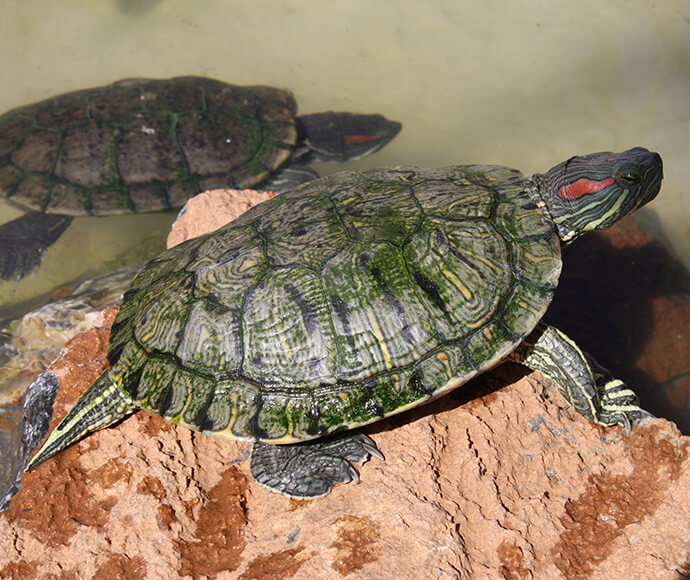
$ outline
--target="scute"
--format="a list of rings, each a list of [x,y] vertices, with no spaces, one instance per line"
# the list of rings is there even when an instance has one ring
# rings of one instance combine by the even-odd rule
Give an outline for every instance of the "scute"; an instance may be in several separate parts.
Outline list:
[[[460,223],[449,223],[439,218],[429,218],[405,247],[406,262],[414,269],[415,280],[426,297],[428,308],[435,313],[440,341],[447,341],[469,334],[478,328],[493,315],[511,276],[506,243],[486,221],[468,221]],[[486,285],[490,280],[492,288],[488,289]]]
[[[400,168],[336,174],[300,187],[256,207],[218,231],[176,247],[148,265],[135,280],[114,325],[114,377],[141,377],[139,388],[130,388],[139,404],[174,421],[220,436],[288,443],[362,425],[420,404],[456,387],[506,357],[535,326],[551,300],[560,270],[560,246],[552,226],[529,199],[519,172],[491,165],[432,169]]]
[[[186,367],[205,373],[233,373],[238,371],[242,360],[242,340],[239,309],[228,309],[216,302],[199,300],[194,302],[190,308],[188,320],[181,333],[179,344],[175,354]]]
[[[320,268],[325,258],[336,253],[347,244],[350,238],[347,231],[338,220],[332,201],[325,197],[301,196],[301,188],[297,188],[293,191],[282,194],[293,203],[275,204],[272,211],[263,213],[255,222],[256,229],[267,241],[268,258],[273,265],[282,265],[299,264],[312,269]]]
[[[336,367],[340,362],[335,344],[335,333],[331,321],[329,306],[318,278],[313,272],[302,267],[290,267],[270,270],[248,294],[243,310],[242,327],[245,355],[242,369],[246,376],[260,383],[300,387],[311,385],[332,384],[336,381]]]
[[[372,375],[409,364],[416,360],[437,342],[433,319],[422,299],[416,292],[401,250],[391,243],[366,241],[351,244],[326,262],[321,272],[321,282],[328,296],[335,333],[335,341],[342,361],[338,379],[346,381],[360,381]]]
[[[193,278],[189,273],[163,279],[143,290],[138,297],[139,305],[132,331],[133,337],[142,347],[150,353],[158,352],[167,353],[174,353],[177,349],[183,330],[187,323],[192,303],[191,299],[193,288]]]
[[[420,224],[422,219],[422,212],[412,193],[412,184],[404,173],[397,170],[381,170],[377,173],[362,174],[359,180],[351,176],[345,179],[345,183],[334,185],[335,192],[329,196],[342,222],[351,238],[366,241],[389,242],[396,245],[402,244]]]

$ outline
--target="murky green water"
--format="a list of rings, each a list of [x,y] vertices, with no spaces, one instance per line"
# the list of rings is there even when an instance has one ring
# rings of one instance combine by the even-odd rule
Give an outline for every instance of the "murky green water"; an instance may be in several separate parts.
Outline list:
[[[686,0],[578,1],[525,0],[481,2],[449,0],[422,3],[409,0],[295,0],[255,2],[223,0],[186,1],[182,0],[4,0],[0,24],[0,111],[67,91],[108,83],[120,78],[205,75],[240,84],[268,84],[293,89],[303,112],[342,110],[382,113],[405,124],[403,131],[393,143],[373,157],[347,165],[361,167],[400,164],[435,166],[474,162],[501,163],[531,172],[544,170],[572,154],[642,145],[662,152],[666,177],[661,195],[644,215],[685,263],[690,265],[690,56],[690,3]],[[123,250],[127,244],[155,231],[165,232],[172,216],[145,216],[78,219],[49,253],[39,274],[32,280],[0,285],[0,302],[17,301],[71,279]],[[0,222],[18,214],[16,210],[0,208]],[[320,165],[321,172],[337,171],[342,165]]]

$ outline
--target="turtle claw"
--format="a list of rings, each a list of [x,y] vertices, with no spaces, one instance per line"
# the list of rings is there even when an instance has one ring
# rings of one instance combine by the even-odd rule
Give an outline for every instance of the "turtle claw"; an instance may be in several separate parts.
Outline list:
[[[253,477],[261,486],[289,497],[301,499],[312,499],[327,495],[336,483],[359,482],[360,478],[355,465],[360,465],[373,456],[384,459],[370,438],[363,434],[355,432],[348,432],[342,435],[308,442],[289,445],[274,445],[258,441],[253,446],[250,461],[250,468]]]
[[[653,414],[641,409],[639,414],[632,419],[632,421],[626,416],[624,416],[624,426],[625,432],[628,437],[631,435],[632,431],[638,429],[642,425],[655,418]]]
[[[385,458],[375,445],[375,443],[370,438],[365,435],[362,435],[369,441],[362,441],[362,445],[364,448],[370,455],[375,457],[382,461],[385,461]]]
[[[350,476],[350,481],[354,481],[355,483],[359,483],[360,480],[358,472],[351,464],[348,468]]]

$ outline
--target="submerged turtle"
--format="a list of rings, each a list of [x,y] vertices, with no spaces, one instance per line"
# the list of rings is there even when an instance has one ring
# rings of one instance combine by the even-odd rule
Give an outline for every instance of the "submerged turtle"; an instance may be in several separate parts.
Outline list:
[[[296,104],[291,92],[266,86],[239,87],[208,78],[184,77],[165,80],[129,79],[103,87],[70,93],[10,111],[0,117],[0,197],[6,197],[13,204],[34,212],[0,227],[0,279],[20,278],[37,267],[46,248],[68,227],[72,216],[151,212],[181,207],[188,198],[211,188],[245,188],[263,185],[277,192],[319,176],[303,165],[311,160],[342,161],[373,153],[389,142],[401,130],[401,125],[382,116],[330,112],[296,117]]]
[[[645,416],[633,392],[579,349],[564,333],[540,321],[552,298],[561,270],[560,246],[587,231],[607,227],[657,196],[663,176],[660,155],[637,147],[621,154],[601,153],[572,158],[533,178],[506,167],[477,165],[430,169],[407,167],[338,173],[295,188],[258,206],[216,232],[174,247],[148,263],[131,283],[112,328],[108,356],[111,366],[81,397],[31,461],[28,470],[86,434],[112,424],[140,408],[209,435],[254,441],[250,463],[252,476],[265,487],[292,497],[311,498],[327,494],[334,483],[358,479],[353,466],[378,453],[370,438],[351,430],[422,404],[466,383],[471,378],[505,360],[517,361],[552,378],[567,401],[580,413],[596,424],[629,426]]]

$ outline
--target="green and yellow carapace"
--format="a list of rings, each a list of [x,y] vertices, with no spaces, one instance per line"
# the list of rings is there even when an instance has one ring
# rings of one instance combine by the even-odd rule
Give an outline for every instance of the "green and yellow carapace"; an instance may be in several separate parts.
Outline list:
[[[358,479],[354,466],[379,453],[370,439],[354,429],[427,402],[465,384],[470,378],[508,359],[519,362],[550,377],[573,408],[596,424],[630,426],[649,414],[639,407],[635,393],[582,352],[564,333],[540,322],[554,294],[561,269],[561,245],[590,230],[607,227],[654,198],[660,189],[663,168],[660,156],[640,147],[620,153],[602,153],[573,157],[545,173],[529,177],[507,167],[476,165],[429,169],[406,167],[339,173],[299,186],[256,207],[218,231],[166,251],[143,268],[126,294],[112,329],[108,354],[110,367],[77,402],[30,463],[29,469],[92,431],[114,423],[141,408],[202,433],[253,442],[251,473],[262,486],[292,497],[311,498],[326,495],[335,483]]]

